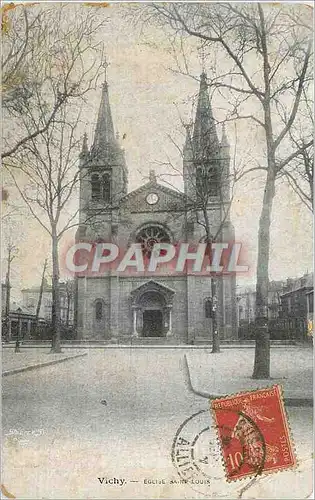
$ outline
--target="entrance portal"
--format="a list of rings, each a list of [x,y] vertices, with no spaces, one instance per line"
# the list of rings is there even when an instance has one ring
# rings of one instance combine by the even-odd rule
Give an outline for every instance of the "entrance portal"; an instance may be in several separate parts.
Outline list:
[[[170,337],[172,334],[172,303],[174,291],[165,286],[151,280],[146,282],[131,292],[132,304],[132,336],[137,337],[157,338]]]
[[[143,313],[143,337],[163,337],[163,315],[161,310],[151,309],[153,310],[145,310]]]

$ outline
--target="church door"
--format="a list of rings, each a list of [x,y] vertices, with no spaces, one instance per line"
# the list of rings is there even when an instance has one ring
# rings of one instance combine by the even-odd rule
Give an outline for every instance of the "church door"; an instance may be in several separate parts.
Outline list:
[[[143,312],[143,337],[159,337],[163,336],[163,315],[161,310],[150,309]]]

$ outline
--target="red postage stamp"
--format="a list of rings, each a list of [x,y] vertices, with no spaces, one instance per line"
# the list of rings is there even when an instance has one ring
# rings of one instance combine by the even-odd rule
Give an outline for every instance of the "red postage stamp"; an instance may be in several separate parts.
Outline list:
[[[211,408],[214,416],[219,438],[228,482],[246,477],[296,467],[296,459],[282,397],[282,391],[280,385],[275,385],[269,388],[233,395],[211,401]]]

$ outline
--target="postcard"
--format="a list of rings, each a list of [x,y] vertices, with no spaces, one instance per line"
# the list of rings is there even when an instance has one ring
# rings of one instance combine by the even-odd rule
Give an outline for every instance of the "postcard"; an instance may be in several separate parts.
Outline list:
[[[290,2],[70,2],[2,3],[2,178],[1,217],[2,400],[2,456],[1,499],[94,499],[313,498],[313,158],[313,6]]]

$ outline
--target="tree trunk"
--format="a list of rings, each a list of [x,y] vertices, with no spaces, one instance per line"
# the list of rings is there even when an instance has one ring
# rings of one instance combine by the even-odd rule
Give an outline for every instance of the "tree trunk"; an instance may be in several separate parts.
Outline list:
[[[257,276],[256,289],[256,308],[255,345],[255,356],[253,378],[258,379],[268,379],[270,376],[270,336],[268,326],[268,309],[269,261],[271,216],[273,200],[275,192],[275,176],[273,164],[268,170],[263,201],[263,205],[259,223],[258,244]]]
[[[41,283],[40,288],[38,301],[36,309],[35,318],[35,331],[37,332],[38,327],[39,317],[42,301],[43,292],[45,280],[45,275],[47,264],[47,259],[45,259],[42,275]]]
[[[52,262],[53,266],[52,287],[52,325],[53,329],[52,342],[51,353],[61,353],[61,332],[60,309],[60,297],[59,274],[59,265],[58,244],[58,240],[56,232],[56,228],[52,227]]]
[[[219,353],[220,351],[220,339],[218,330],[217,317],[217,288],[215,279],[211,276],[211,285],[212,307],[212,329],[213,327],[212,336],[212,353]]]
[[[215,277],[211,277],[211,289],[212,311],[212,353],[220,353],[220,337],[218,329],[217,314],[217,300],[218,302],[217,293],[217,289]],[[205,221],[205,226],[207,242],[208,245],[212,243],[212,238],[210,230],[210,225],[208,216],[207,207],[203,207],[203,213]],[[209,252],[209,256],[211,255]]]
[[[258,241],[257,275],[256,288],[256,305],[255,318],[256,320],[255,333],[256,340],[255,345],[255,358],[254,363],[253,378],[258,379],[266,379],[270,378],[270,337],[268,321],[268,298],[269,276],[270,234],[271,217],[273,201],[275,193],[276,168],[275,155],[275,144],[273,136],[273,132],[271,108],[270,68],[266,30],[263,8],[258,4],[261,32],[261,39],[263,59],[263,67],[265,90],[263,105],[267,156],[267,165],[268,169],[264,193],[262,210],[259,222]]]

